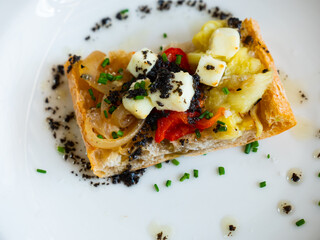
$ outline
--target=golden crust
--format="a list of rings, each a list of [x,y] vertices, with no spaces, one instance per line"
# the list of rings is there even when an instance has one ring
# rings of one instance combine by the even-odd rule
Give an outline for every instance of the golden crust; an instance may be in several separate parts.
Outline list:
[[[207,133],[202,141],[198,141],[199,146],[206,141],[213,144],[205,149],[195,150],[191,150],[185,153],[173,152],[168,154],[154,155],[150,154],[148,160],[136,165],[132,164],[132,170],[136,170],[148,167],[167,160],[181,156],[195,156],[221,149],[244,145],[251,142],[276,135],[296,125],[296,121],[287,99],[281,82],[275,67],[273,59],[264,42],[260,33],[260,29],[256,21],[252,19],[245,19],[242,24],[241,33],[243,39],[250,35],[253,41],[249,46],[266,68],[274,70],[274,78],[272,83],[266,91],[258,105],[258,115],[264,128],[261,136],[256,137],[255,131],[250,131],[235,140],[221,140],[217,145],[217,140],[210,139]],[[77,120],[79,126],[87,149],[88,156],[95,174],[100,177],[111,176],[122,172],[127,169],[128,159],[122,160],[123,164],[116,167],[106,167],[105,155],[108,154],[108,150],[98,149],[92,146],[85,140],[84,131],[84,123],[87,111],[84,98],[79,82],[79,74],[74,66],[67,75]],[[66,62],[65,69],[67,70],[70,63]],[[122,56],[127,53],[121,51]]]

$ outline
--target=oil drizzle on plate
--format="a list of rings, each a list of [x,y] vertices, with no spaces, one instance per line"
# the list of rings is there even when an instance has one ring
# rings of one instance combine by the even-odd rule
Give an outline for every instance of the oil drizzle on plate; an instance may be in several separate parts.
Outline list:
[[[291,168],[288,172],[287,176],[287,180],[291,183],[297,185],[295,184],[300,184],[302,182],[303,178],[302,170],[298,168]]]
[[[287,215],[292,213],[294,209],[293,204],[292,206],[291,202],[286,200],[287,201],[280,201],[278,204],[278,211],[280,214]]]
[[[225,216],[221,221],[221,227],[222,233],[225,239],[226,238],[227,238],[235,236],[236,232],[238,232],[239,226],[238,222],[237,221],[234,217],[230,216]]]

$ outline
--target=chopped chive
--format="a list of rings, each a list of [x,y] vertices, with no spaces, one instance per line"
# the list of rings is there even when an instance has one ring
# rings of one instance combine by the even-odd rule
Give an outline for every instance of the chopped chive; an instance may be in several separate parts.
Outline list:
[[[157,184],[154,184],[154,189],[155,187],[156,192],[159,192],[159,188]]]
[[[105,118],[108,118],[108,115],[106,110],[104,110],[104,114]]]
[[[97,100],[96,99],[93,93],[93,91],[90,87],[90,89],[88,89],[88,91],[93,101]]]
[[[180,179],[180,182],[184,182],[183,181],[190,178],[190,174],[189,173],[185,173]]]
[[[123,78],[123,76],[122,75],[118,75],[114,77],[114,80],[119,80]]]
[[[175,165],[177,166],[181,163],[176,159],[173,159],[171,162]]]
[[[219,120],[216,122],[221,125],[225,125],[225,123]]]
[[[305,224],[305,220],[303,219],[298,220],[296,223],[295,222],[296,226],[300,227],[298,226],[301,226]]]
[[[129,12],[129,9],[125,9],[119,12],[122,14],[126,14],[125,13]]]
[[[227,131],[227,126],[220,126],[218,129],[219,132],[223,132]]]
[[[65,148],[60,146],[58,146],[57,149],[57,151],[63,154],[65,153]]]
[[[138,82],[136,82],[134,86],[134,88],[135,90],[140,88],[140,83]]]
[[[266,181],[261,182],[259,184],[260,188],[262,188],[266,187]]]
[[[117,133],[113,131],[112,134],[113,139],[117,139],[118,137]]]
[[[318,206],[320,206],[320,200],[318,203]]]
[[[145,86],[146,82],[145,81],[141,81],[140,84],[140,88],[145,89]]]
[[[183,56],[178,54],[176,55],[176,59],[175,63],[178,65],[182,64],[181,63],[181,60]]]
[[[104,101],[109,104],[112,102],[106,98],[105,97]]]
[[[101,139],[105,139],[104,138],[102,135],[98,134],[97,137]]]
[[[165,33],[163,33],[163,38],[167,38],[167,34]]]
[[[198,118],[201,119],[205,117],[206,115],[210,113],[207,109],[206,111],[201,114]]]
[[[104,60],[101,65],[103,68],[110,64],[110,60],[111,59],[108,58],[104,59]]]
[[[162,168],[162,163],[159,163],[154,166],[159,169]]]
[[[210,112],[204,117],[209,120],[210,119],[214,116],[214,114]]]
[[[114,76],[111,74],[107,73],[106,76],[107,80],[112,81],[114,80]]]
[[[144,96],[135,96],[134,99],[136,100],[140,100],[144,99]]]
[[[161,46],[159,48],[161,52],[163,49],[163,47]]]
[[[119,130],[117,133],[118,137],[122,137],[124,135],[123,131]]]
[[[170,187],[171,185],[171,180],[167,180],[166,183],[166,187]]]
[[[196,128],[195,133],[197,138],[200,138],[201,136],[201,134],[198,128],[197,130]]]
[[[267,154],[267,158],[270,159],[270,154]]]
[[[120,68],[118,71],[119,74],[123,74],[123,68]]]
[[[194,169],[193,172],[195,178],[198,178],[198,170],[196,169]]]
[[[115,111],[117,107],[113,105],[109,108],[109,113],[111,114]]]
[[[319,171],[318,176],[320,179],[320,173]]]
[[[254,141],[253,143],[252,141],[252,148],[257,148],[259,145],[258,141]]]
[[[164,62],[168,62],[168,59],[166,54],[164,52],[162,55],[162,58]]]
[[[97,104],[96,107],[96,108],[100,108],[101,106],[101,102]]]
[[[252,152],[257,152],[258,150],[258,148],[254,147],[256,148],[252,148]]]
[[[97,82],[101,84],[106,85],[108,80],[107,78],[102,78],[100,77]]]
[[[245,152],[247,154],[249,154],[251,150],[252,146],[252,143],[250,143],[246,145],[244,153]]]
[[[42,169],[38,169],[36,170],[39,174],[40,173],[46,174],[47,171]]]
[[[223,93],[226,95],[228,95],[230,93],[227,87],[223,87],[225,88],[222,88]]]
[[[218,169],[219,176],[220,175],[225,175],[225,171],[224,167],[220,166]]]

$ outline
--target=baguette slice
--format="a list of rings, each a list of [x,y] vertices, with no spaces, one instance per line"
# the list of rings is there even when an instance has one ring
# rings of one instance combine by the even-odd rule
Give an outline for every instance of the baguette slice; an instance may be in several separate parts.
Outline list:
[[[142,155],[137,159],[130,161],[128,156],[123,156],[113,151],[97,148],[89,144],[86,138],[86,132],[84,126],[90,106],[87,102],[89,85],[81,79],[77,71],[76,64],[72,67],[72,62],[68,61],[65,66],[77,120],[79,126],[86,146],[87,154],[91,164],[94,174],[100,177],[106,177],[116,175],[128,170],[132,171],[148,167],[167,160],[181,156],[194,156],[204,154],[215,150],[244,145],[254,141],[262,139],[276,135],[296,125],[296,121],[286,96],[272,57],[265,44],[261,36],[259,27],[256,21],[252,19],[245,19],[242,24],[241,31],[241,37],[243,41],[249,35],[252,41],[249,46],[250,50],[255,52],[256,57],[259,58],[266,68],[272,69],[274,78],[272,82],[264,94],[261,101],[257,105],[257,115],[263,126],[263,130],[258,138],[255,130],[251,130],[245,131],[240,137],[230,140],[215,139],[210,133],[204,133],[199,140],[192,133],[183,137],[185,144],[181,144],[181,141],[177,141],[156,143],[154,140],[143,148]],[[116,66],[125,69],[133,54],[122,51],[108,53],[111,62],[115,59],[121,59],[122,66]],[[128,151],[124,148],[119,148],[118,151]]]

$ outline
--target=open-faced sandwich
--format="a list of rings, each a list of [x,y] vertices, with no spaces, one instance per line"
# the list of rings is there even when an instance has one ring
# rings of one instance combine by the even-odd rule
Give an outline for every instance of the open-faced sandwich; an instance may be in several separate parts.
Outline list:
[[[107,54],[96,51],[83,60],[76,56],[72,56],[65,65],[77,120],[83,137],[94,174],[100,177],[110,176],[127,171],[133,171],[184,155],[197,155],[220,149],[242,145],[278,134],[294,126],[296,122],[285,94],[272,58],[261,36],[258,24],[253,19],[246,19],[242,22],[233,17],[226,20],[208,21],[193,38],[194,51],[177,48],[169,48],[158,54],[146,48],[134,52],[114,51]]]

